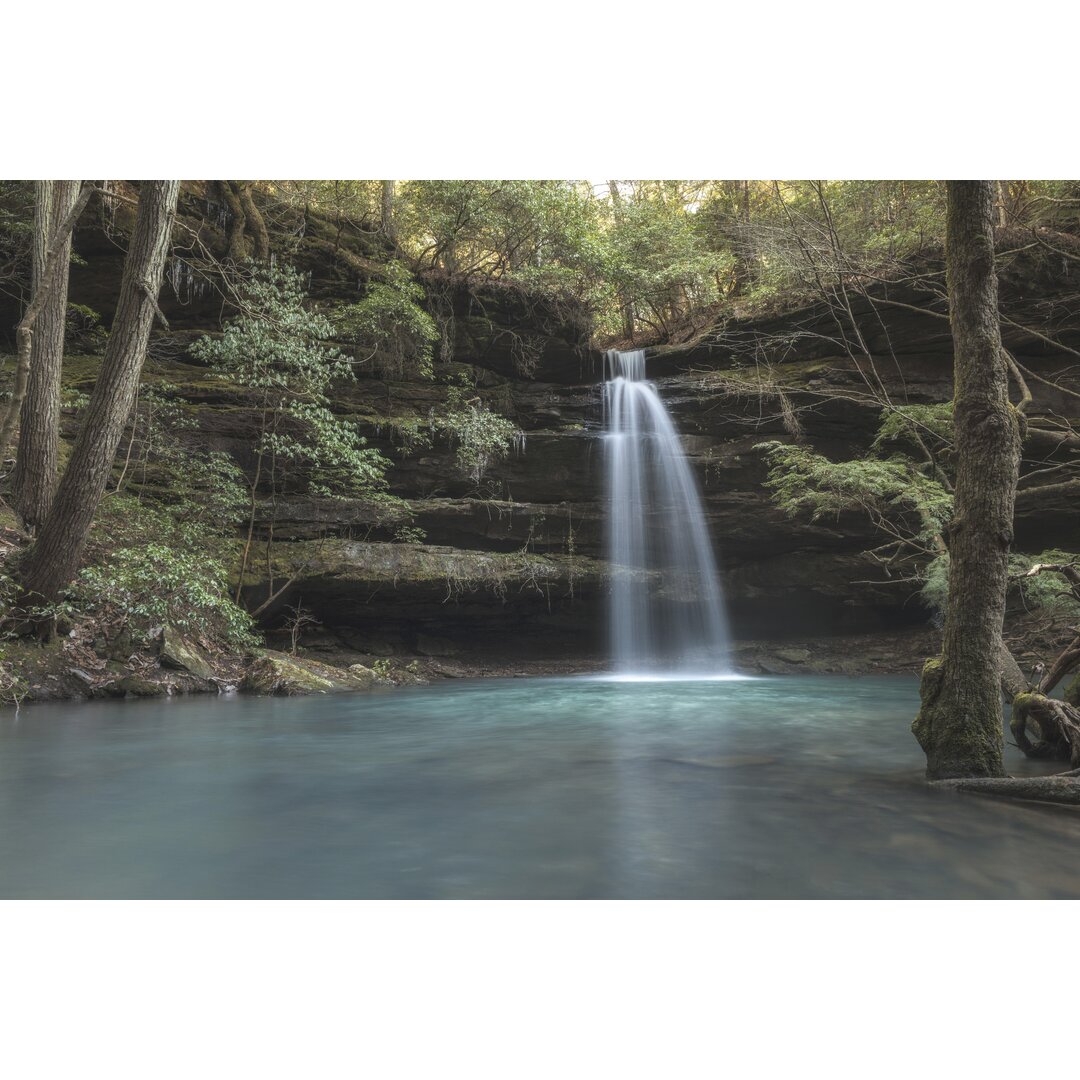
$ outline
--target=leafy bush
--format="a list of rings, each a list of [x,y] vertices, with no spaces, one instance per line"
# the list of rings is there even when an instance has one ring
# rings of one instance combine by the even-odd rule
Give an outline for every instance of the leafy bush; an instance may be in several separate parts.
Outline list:
[[[1080,568],[1080,556],[1060,550],[1049,550],[1037,555],[1015,554],[1009,555],[1009,577],[1018,588],[1025,606],[1029,609],[1038,610],[1070,620],[1080,617],[1080,605],[1067,580],[1057,573],[1050,571],[1027,577],[1027,572],[1036,564],[1071,564]],[[949,557],[946,552],[931,562],[924,571],[925,581],[920,594],[927,606],[936,611],[944,611],[948,590]]]
[[[440,335],[434,320],[420,305],[425,293],[401,262],[393,261],[387,265],[387,281],[370,283],[364,299],[341,309],[334,320],[337,332],[354,347],[361,363],[371,362],[375,371],[382,375],[403,378],[407,375],[432,378],[433,345]]]
[[[769,442],[756,446],[765,452],[771,468],[766,486],[770,488],[778,505],[792,515],[805,511],[815,520],[847,510],[862,510],[876,517],[889,512],[911,511],[917,514],[920,524],[914,540],[927,545],[940,535],[951,514],[953,498],[938,481],[926,475],[909,459],[898,455],[886,460],[867,458],[835,463],[805,446]]]
[[[228,597],[228,574],[224,564],[196,548],[184,549],[162,542],[112,550],[104,563],[84,568],[66,593],[65,613],[88,616],[118,632],[126,629],[138,640],[154,627],[168,624],[192,638],[240,650],[252,647],[259,642],[250,617]]]
[[[919,441],[933,449],[951,445],[953,436],[953,402],[896,406],[885,411],[872,447],[877,451],[891,444],[919,448]]]
[[[1036,555],[1016,554],[1010,556],[1009,565],[1010,575],[1018,580],[1025,601],[1028,607],[1042,609],[1069,619],[1080,617],[1080,604],[1070,583],[1059,573],[1048,571],[1028,577],[1027,572],[1037,564],[1071,565],[1080,570],[1080,556],[1054,548]]]
[[[220,338],[203,337],[190,350],[195,357],[214,366],[220,377],[249,388],[262,403],[262,421],[255,449],[259,460],[250,489],[252,499],[260,481],[276,487],[287,465],[299,466],[307,475],[311,492],[323,494],[371,494],[384,488],[383,473],[388,461],[376,450],[369,448],[353,422],[332,413],[328,393],[333,382],[353,380],[352,364],[338,349],[321,344],[335,332],[329,320],[305,308],[305,293],[300,273],[290,267],[253,270],[242,289],[243,313],[228,324]]]
[[[459,468],[476,483],[480,482],[491,465],[505,458],[517,442],[523,441],[523,434],[510,420],[486,407],[479,398],[467,398],[462,388],[450,387],[447,410],[436,422],[449,435],[456,448],[456,460]]]

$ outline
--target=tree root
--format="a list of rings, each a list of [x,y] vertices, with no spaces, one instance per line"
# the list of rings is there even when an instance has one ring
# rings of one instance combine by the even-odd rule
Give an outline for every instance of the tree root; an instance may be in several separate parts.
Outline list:
[[[1072,771],[1038,778],[986,778],[952,779],[933,782],[931,787],[993,796],[1064,805],[1080,805],[1080,768]]]
[[[1034,758],[1050,758],[1068,761],[1074,769],[1080,767],[1080,710],[1063,701],[1033,691],[1017,695],[1014,700],[1010,728],[1017,745],[1026,756]],[[1029,732],[1038,736],[1034,742],[1029,737]]]

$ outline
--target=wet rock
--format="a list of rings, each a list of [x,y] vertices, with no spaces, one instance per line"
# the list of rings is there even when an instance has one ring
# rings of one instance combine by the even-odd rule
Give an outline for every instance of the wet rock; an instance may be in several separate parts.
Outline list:
[[[158,697],[166,695],[166,689],[161,683],[133,674],[121,679],[114,684],[121,696],[148,697]]]

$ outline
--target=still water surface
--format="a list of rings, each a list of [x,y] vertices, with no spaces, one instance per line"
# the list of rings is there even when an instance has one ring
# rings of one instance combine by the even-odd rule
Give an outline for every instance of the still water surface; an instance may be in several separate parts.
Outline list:
[[[48,898],[875,898],[1080,897],[1080,817],[1066,811],[928,791],[921,783],[922,756],[908,728],[918,704],[916,679],[821,677],[716,682],[621,683],[582,678],[470,681],[366,695],[286,699],[198,699],[31,707],[0,717],[0,897]],[[1010,747],[1009,769],[1022,774],[1030,766]]]

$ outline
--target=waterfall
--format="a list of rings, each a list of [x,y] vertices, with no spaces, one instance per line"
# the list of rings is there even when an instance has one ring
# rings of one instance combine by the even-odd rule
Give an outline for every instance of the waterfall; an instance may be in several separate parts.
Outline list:
[[[644,351],[606,353],[604,395],[605,423],[604,446],[608,501],[607,553],[612,574],[610,605],[611,645],[616,672],[625,675],[646,674],[723,675],[730,672],[728,630],[720,583],[699,491],[672,419],[653,385],[645,379]]]

